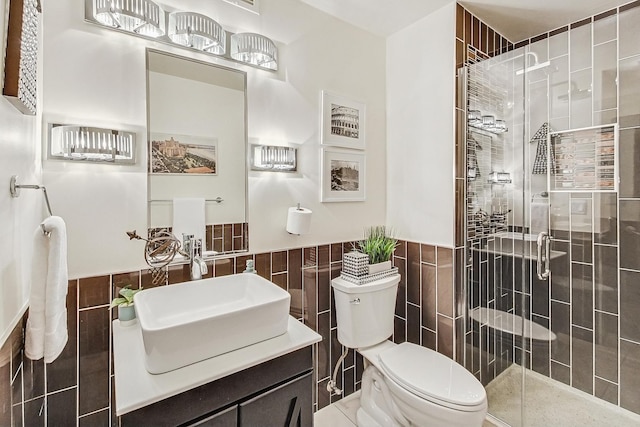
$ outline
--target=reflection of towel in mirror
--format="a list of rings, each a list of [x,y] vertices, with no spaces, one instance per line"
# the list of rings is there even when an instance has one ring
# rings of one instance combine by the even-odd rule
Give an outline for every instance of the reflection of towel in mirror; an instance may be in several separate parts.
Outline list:
[[[539,201],[532,201],[531,206],[530,214],[531,212],[530,223],[530,234],[537,234],[543,231],[548,232],[549,228],[549,207],[548,200],[541,200]]]
[[[67,324],[66,296],[68,290],[67,247],[66,226],[61,217],[51,216],[43,221],[42,227],[37,227],[34,237],[33,258],[29,315],[26,328],[25,347],[25,355],[32,360],[38,360],[44,357],[45,363],[51,363],[58,357],[66,345],[68,337]],[[43,228],[51,234],[48,238],[43,232]]]
[[[204,245],[206,232],[205,219],[205,202],[204,198],[173,198],[173,212],[172,231],[175,237],[181,242],[183,241],[183,234],[193,234],[195,239],[201,239],[203,243],[203,249],[205,249]]]

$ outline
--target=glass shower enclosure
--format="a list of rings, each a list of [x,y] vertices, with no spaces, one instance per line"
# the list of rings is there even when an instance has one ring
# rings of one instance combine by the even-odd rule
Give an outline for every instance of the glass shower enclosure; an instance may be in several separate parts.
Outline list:
[[[512,426],[560,425],[544,399],[566,390],[588,405],[601,402],[609,409],[623,408],[631,418],[640,412],[640,346],[637,310],[631,308],[640,304],[640,292],[631,286],[640,280],[640,188],[635,177],[640,166],[640,108],[638,98],[640,83],[640,47],[628,42],[626,28],[640,23],[637,9],[590,22],[498,56],[484,59],[460,69],[459,88],[466,98],[466,168],[464,281],[467,312],[464,339],[464,365],[486,386],[491,417]]]

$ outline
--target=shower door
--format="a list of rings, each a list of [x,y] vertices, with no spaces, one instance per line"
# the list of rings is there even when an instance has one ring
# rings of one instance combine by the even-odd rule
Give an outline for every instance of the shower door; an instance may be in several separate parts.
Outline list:
[[[640,48],[630,57],[631,30],[640,18],[638,8],[569,30],[516,50],[466,66],[459,77],[466,108],[466,141],[465,262],[459,271],[464,276],[467,313],[464,340],[464,366],[478,377],[487,390],[490,415],[510,426],[573,425],[578,421],[554,419],[567,412],[548,396],[570,396],[575,413],[586,413],[595,419],[593,408],[608,405],[640,413],[639,395],[640,337],[635,319],[640,298],[636,288],[640,267],[640,244],[637,179],[640,124],[637,103],[638,85],[627,77],[640,71]]]

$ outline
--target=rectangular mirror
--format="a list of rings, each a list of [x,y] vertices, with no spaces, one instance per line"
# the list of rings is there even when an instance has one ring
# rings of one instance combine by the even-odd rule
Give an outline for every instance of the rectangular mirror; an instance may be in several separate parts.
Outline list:
[[[247,172],[246,149],[247,144],[246,73],[240,71],[166,53],[147,49],[148,217],[149,237],[159,230],[170,230],[182,242],[183,232],[202,238],[203,256],[208,257],[248,250],[247,197]]]

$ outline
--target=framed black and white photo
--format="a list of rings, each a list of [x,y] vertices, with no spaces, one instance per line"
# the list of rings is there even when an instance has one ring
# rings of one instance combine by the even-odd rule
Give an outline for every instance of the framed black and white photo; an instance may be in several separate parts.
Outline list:
[[[337,148],[322,148],[322,177],[321,202],[334,202],[365,201],[365,184],[366,178],[365,153]]]
[[[218,146],[216,138],[206,138],[183,135],[165,134],[152,134],[149,146],[149,172],[153,174],[180,174],[203,175],[217,175],[218,167]]]
[[[345,97],[322,91],[322,130],[321,141],[323,145],[329,145],[355,149],[365,149],[365,119],[366,107],[364,103],[358,102]]]
[[[257,14],[259,14],[259,1],[261,0],[224,0],[225,2],[230,3],[234,5]]]

